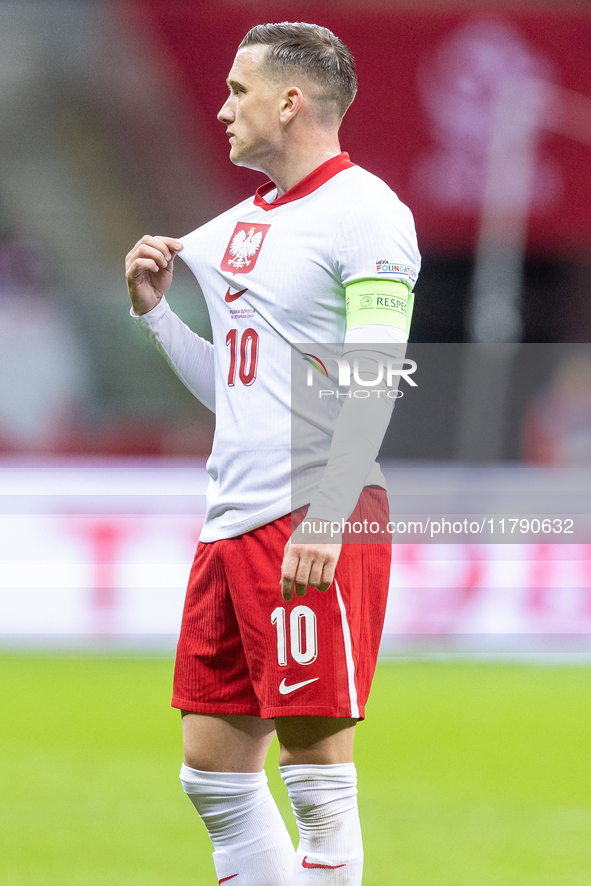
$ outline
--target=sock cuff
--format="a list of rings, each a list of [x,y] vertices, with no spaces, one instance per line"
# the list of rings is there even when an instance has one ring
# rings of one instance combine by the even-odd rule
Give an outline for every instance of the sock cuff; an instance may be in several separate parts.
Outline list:
[[[330,780],[353,783],[357,783],[357,777],[356,768],[354,763],[347,763],[343,764],[323,764],[289,765],[279,766],[281,776],[286,785],[301,781],[323,781]]]
[[[192,793],[192,786],[197,790],[204,788],[212,789],[221,793],[239,793],[264,787],[268,782],[267,776],[264,770],[253,773],[231,772],[216,772],[196,770],[182,763],[179,776],[184,788],[187,793]]]

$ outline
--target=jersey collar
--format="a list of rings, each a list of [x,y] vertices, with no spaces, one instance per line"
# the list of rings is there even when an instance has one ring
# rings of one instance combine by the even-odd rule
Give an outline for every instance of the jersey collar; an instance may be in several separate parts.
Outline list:
[[[255,193],[254,205],[267,211],[274,208],[299,199],[310,194],[342,170],[355,166],[350,160],[348,153],[343,152],[330,159],[318,167],[281,196],[271,202],[267,202],[264,197],[277,186],[271,180],[260,186]]]

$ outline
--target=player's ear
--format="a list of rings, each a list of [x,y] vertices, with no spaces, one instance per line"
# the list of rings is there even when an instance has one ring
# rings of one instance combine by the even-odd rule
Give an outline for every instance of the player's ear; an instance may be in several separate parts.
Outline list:
[[[282,96],[280,106],[280,122],[284,124],[289,123],[296,115],[303,103],[303,95],[301,89],[295,86],[291,86],[285,90]]]

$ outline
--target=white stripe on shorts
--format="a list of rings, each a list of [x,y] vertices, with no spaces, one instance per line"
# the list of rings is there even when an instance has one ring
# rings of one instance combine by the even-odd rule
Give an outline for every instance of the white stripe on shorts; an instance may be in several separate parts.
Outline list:
[[[359,718],[359,711],[355,681],[355,668],[352,651],[352,644],[350,630],[347,618],[347,614],[345,606],[338,583],[335,581],[336,593],[341,615],[348,680],[349,695],[351,708],[351,718]]]

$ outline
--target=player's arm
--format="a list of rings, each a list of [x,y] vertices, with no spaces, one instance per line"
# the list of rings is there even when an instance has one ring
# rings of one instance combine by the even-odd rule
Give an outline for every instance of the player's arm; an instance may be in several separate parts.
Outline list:
[[[335,543],[311,544],[306,542],[305,527],[314,523],[315,527],[340,524],[349,517],[355,506],[377,455],[390,420],[395,399],[386,395],[386,383],[383,396],[345,399],[335,425],[329,458],[318,489],[310,505],[305,521],[296,530],[286,545],[282,570],[281,586],[284,599],[291,600],[294,590],[300,596],[306,594],[306,584],[324,592],[332,583],[341,548],[339,536],[335,534]],[[414,297],[404,283],[388,280],[364,280],[347,287],[347,330],[344,352],[350,363],[357,359],[360,377],[376,379],[380,361],[399,362],[404,359]]]
[[[345,341],[348,359],[355,358],[350,349],[368,343],[388,343],[388,351],[393,345],[406,342],[412,308],[412,289],[420,267],[420,257],[412,214],[390,190],[362,198],[351,205],[342,218],[333,240],[332,262],[346,289],[347,331]],[[337,520],[348,517],[353,509],[373,463],[390,418],[393,398],[390,403],[373,398],[354,400],[352,396],[346,400],[335,425],[329,459],[318,490],[311,503],[306,519]],[[340,549],[338,545],[304,544],[296,532],[286,547],[282,575],[282,589],[285,599],[291,599],[294,585],[297,593],[304,594],[306,582],[323,590],[333,579]],[[362,403],[377,404],[370,416],[363,415]],[[406,299],[406,310],[398,310],[391,298]],[[372,356],[357,355],[371,362]],[[382,298],[378,312],[378,293]],[[321,574],[321,584],[314,581]]]
[[[386,369],[378,390],[352,381],[349,396],[345,398],[334,428],[329,459],[307,514],[309,520],[325,519],[334,522],[348,519],[355,506],[380,448],[392,414],[400,376],[396,373],[389,378]],[[378,377],[382,367],[394,366],[404,368],[414,297],[408,286],[401,281],[368,279],[356,282],[346,287],[347,311],[347,330],[345,338],[344,355],[351,366],[357,364],[359,377],[368,382]]]
[[[174,257],[183,247],[183,243],[175,238],[144,236],[133,248],[126,257],[126,280],[132,304],[132,315],[186,387],[208,408],[215,412],[215,394],[213,345],[189,329],[171,309],[165,296],[172,282]]]

